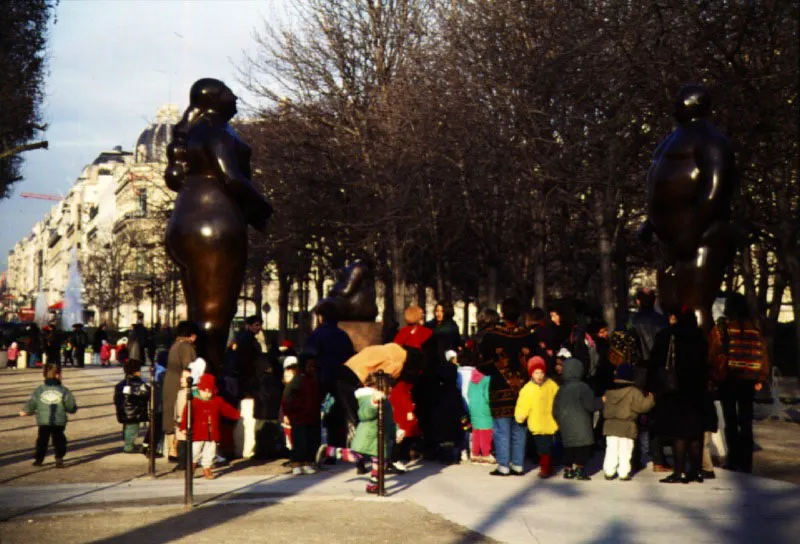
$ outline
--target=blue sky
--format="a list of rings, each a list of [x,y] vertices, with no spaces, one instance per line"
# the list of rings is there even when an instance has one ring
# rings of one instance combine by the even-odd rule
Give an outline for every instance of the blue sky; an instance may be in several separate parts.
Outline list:
[[[236,80],[236,66],[254,46],[253,32],[262,28],[265,20],[272,23],[290,19],[287,0],[62,0],[57,9],[57,23],[51,27],[49,73],[46,85],[47,98],[43,108],[44,119],[50,125],[45,136],[50,145],[49,149],[25,153],[24,180],[15,185],[13,197],[0,201],[0,269],[6,269],[8,251],[51,209],[52,202],[20,198],[20,192],[66,194],[85,165],[91,163],[101,151],[120,145],[129,150],[161,104],[171,101],[185,108],[190,85],[202,76],[224,79],[245,102],[249,98]]]

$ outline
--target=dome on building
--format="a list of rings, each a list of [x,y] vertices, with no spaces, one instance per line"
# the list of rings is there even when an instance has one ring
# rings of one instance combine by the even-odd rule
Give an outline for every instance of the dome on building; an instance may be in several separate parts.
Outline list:
[[[173,128],[180,118],[180,113],[177,106],[173,104],[165,104],[159,108],[156,114],[156,119],[142,132],[137,141],[135,148],[135,162],[139,163],[162,162],[166,162],[166,148],[172,137]]]

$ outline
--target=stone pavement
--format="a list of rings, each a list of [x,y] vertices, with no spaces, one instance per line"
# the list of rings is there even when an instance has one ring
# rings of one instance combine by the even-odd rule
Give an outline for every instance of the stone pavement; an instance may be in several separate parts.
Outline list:
[[[64,383],[75,391],[81,408],[67,428],[70,446],[67,470],[53,470],[51,457],[40,470],[29,466],[36,424],[15,415],[41,377],[40,371],[0,372],[0,520],[13,520],[0,526],[0,542],[5,526],[37,517],[69,515],[69,521],[131,510],[141,511],[141,523],[133,523],[121,541],[167,542],[175,538],[175,526],[187,540],[220,525],[239,527],[248,516],[257,516],[276,503],[317,505],[352,504],[354,509],[382,504],[389,520],[401,501],[420,506],[445,519],[489,537],[506,542],[735,542],[795,543],[800,532],[800,488],[792,484],[717,470],[718,478],[700,485],[664,485],[649,471],[642,472],[631,482],[605,482],[600,474],[590,482],[572,482],[557,478],[541,482],[532,472],[524,477],[489,477],[487,468],[465,465],[444,468],[433,463],[417,467],[408,474],[388,479],[388,498],[366,497],[363,480],[351,467],[337,466],[316,476],[290,477],[278,463],[262,465],[238,461],[216,481],[196,481],[197,508],[190,512],[164,506],[157,512],[175,512],[166,519],[149,521],[149,506],[182,504],[183,483],[178,474],[167,474],[168,466],[161,463],[158,480],[146,479],[146,462],[142,456],[118,454],[122,442],[111,404],[111,389],[122,373],[117,369],[66,370]],[[766,454],[775,459],[775,476],[797,482],[800,427],[793,423],[766,421],[755,428],[761,451],[756,453],[756,471]],[[467,542],[469,537],[453,537],[448,541]]]
[[[386,499],[364,494],[364,477],[358,477],[351,467],[336,467],[314,476],[225,476],[213,481],[196,480],[197,509],[177,516],[192,518],[189,531],[204,531],[204,511],[227,504],[245,504],[255,510],[277,502],[352,501],[355,509],[361,501],[379,502],[408,501],[473,531],[504,542],[570,543],[574,542],[727,543],[763,542],[768,543],[796,542],[800,531],[800,487],[792,484],[718,470],[718,479],[701,484],[659,484],[653,472],[642,472],[631,482],[607,481],[596,475],[591,482],[571,482],[558,477],[542,482],[532,472],[523,477],[498,478],[489,476],[484,468],[465,465],[444,468],[427,465],[388,480]],[[164,504],[182,504],[183,481],[137,479],[114,484],[66,484],[6,488],[0,497],[0,511],[4,520],[55,512],[84,513],[91,510]],[[132,538],[147,535],[147,542],[158,542],[159,524],[149,525],[145,521],[128,535]],[[217,509],[214,524],[220,523]]]

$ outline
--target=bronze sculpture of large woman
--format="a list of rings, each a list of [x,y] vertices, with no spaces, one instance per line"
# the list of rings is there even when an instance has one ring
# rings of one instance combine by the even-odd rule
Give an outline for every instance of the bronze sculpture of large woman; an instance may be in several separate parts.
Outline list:
[[[711,307],[718,294],[725,271],[734,258],[741,236],[731,221],[731,204],[738,188],[738,178],[732,148],[727,138],[710,122],[711,104],[708,89],[699,85],[686,85],[679,91],[675,105],[675,117],[679,125],[656,149],[647,179],[648,218],[639,230],[640,238],[647,242],[656,234],[662,253],[662,261],[658,268],[658,283],[662,307],[669,308],[684,306],[694,310],[702,327],[707,331],[712,327]]]
[[[180,270],[183,288],[188,308],[188,319],[197,323],[201,330],[198,346],[199,355],[205,357],[212,369],[220,370],[230,326],[244,278],[247,256],[247,225],[263,231],[272,212],[271,204],[251,185],[250,149],[227,123],[237,113],[236,104],[237,98],[223,82],[208,78],[199,80],[191,88],[189,106],[174,130],[173,140],[167,148],[168,166],[164,176],[167,186],[178,194],[166,231],[166,249]]]

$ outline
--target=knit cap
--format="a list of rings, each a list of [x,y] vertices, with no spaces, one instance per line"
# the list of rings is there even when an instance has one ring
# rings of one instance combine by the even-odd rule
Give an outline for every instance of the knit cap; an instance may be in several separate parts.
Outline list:
[[[457,352],[453,350],[447,350],[445,354],[445,360],[449,362],[453,361],[451,360],[457,357]]]
[[[213,391],[211,392],[216,393],[216,382],[215,378],[213,374],[203,374],[199,380],[198,386],[198,390]]]
[[[528,372],[529,376],[532,376],[534,371],[538,369],[546,373],[546,365],[545,361],[542,357],[538,356],[533,356],[528,360],[527,365]]]

